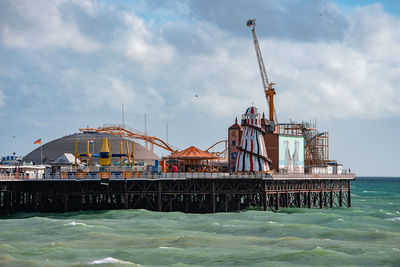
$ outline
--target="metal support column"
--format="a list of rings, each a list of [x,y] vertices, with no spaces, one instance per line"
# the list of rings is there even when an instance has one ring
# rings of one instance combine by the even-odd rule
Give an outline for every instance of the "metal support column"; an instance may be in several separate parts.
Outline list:
[[[266,194],[267,186],[264,180],[263,182],[263,187],[262,198],[262,202],[263,210],[266,211],[267,209],[267,198]]]
[[[224,201],[225,199],[224,203],[225,201],[225,212],[229,211],[228,210],[228,196],[226,193],[224,196]]]
[[[162,188],[161,181],[158,181],[158,211],[162,211],[162,196],[161,192]]]
[[[216,182],[212,181],[211,186],[211,212],[214,213],[216,212],[215,194],[215,183]]]
[[[323,209],[324,203],[324,196],[323,191],[320,191],[319,194],[319,208],[322,209]]]
[[[352,207],[351,206],[351,193],[350,184],[350,180],[346,183],[348,183],[348,208]]]
[[[124,187],[124,208],[127,209],[129,208],[129,204],[127,185],[127,181],[125,178]]]
[[[297,207],[300,208],[301,208],[301,192],[298,192],[297,195]]]

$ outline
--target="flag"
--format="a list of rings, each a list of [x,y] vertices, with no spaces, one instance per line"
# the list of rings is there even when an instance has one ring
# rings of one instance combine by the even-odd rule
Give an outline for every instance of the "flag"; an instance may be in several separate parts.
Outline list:
[[[37,140],[33,143],[36,144],[41,144],[41,138]]]
[[[92,140],[91,138],[89,141],[89,144],[93,144],[94,142],[93,138]]]

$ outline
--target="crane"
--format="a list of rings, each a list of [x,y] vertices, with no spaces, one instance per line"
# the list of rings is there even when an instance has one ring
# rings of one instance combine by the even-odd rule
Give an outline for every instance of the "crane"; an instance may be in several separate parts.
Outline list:
[[[268,81],[268,78],[266,70],[259,45],[255,30],[256,23],[256,19],[251,19],[247,21],[247,27],[252,27],[252,32],[254,43],[257,58],[263,86],[267,102],[269,109],[269,119],[271,123],[275,126],[278,124],[276,113],[274,105],[274,100],[275,90],[273,87],[274,83]]]

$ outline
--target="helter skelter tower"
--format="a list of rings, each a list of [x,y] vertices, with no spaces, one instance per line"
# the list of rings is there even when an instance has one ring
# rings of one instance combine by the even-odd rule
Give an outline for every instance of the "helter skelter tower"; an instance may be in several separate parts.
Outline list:
[[[250,106],[242,116],[242,121],[243,133],[240,144],[239,148],[239,154],[237,158],[236,165],[236,172],[263,172],[269,171],[269,167],[268,162],[270,162],[269,157],[268,159],[263,134],[265,131],[261,126],[261,116],[256,107]]]

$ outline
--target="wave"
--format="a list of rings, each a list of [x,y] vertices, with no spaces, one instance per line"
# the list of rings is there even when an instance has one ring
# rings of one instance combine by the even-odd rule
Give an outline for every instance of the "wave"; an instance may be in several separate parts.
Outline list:
[[[88,227],[93,227],[93,226],[85,224],[86,223],[75,222],[73,221],[67,224],[63,224],[65,225],[69,225],[74,226],[80,225]]]
[[[393,221],[400,221],[400,217],[393,217],[395,218],[390,218],[384,220]]]
[[[126,261],[124,261],[110,257],[105,258],[100,260],[95,260],[90,263],[91,264],[93,265],[98,264],[127,264],[137,266],[141,266],[140,264],[136,264],[132,262]]]

